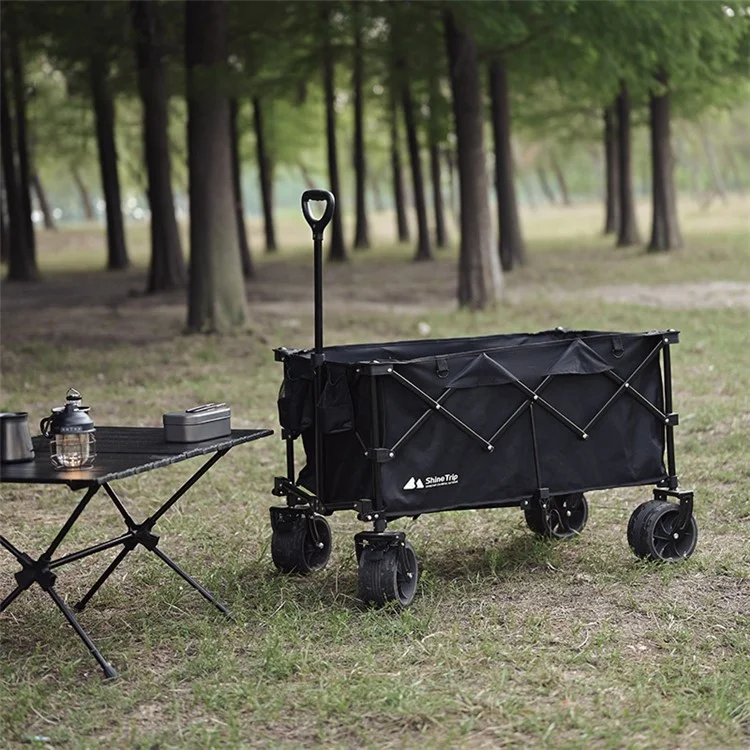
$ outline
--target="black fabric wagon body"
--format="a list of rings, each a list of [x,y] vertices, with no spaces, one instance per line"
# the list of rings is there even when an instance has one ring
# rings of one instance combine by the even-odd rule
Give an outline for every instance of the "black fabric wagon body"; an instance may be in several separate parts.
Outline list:
[[[276,360],[284,363],[284,377],[278,404],[286,455],[286,476],[275,476],[273,494],[287,503],[270,508],[272,529],[271,552],[274,563],[282,573],[308,573],[326,566],[333,536],[325,516],[340,510],[355,510],[359,520],[373,526],[354,535],[358,566],[358,597],[367,604],[409,606],[416,595],[419,572],[417,556],[404,531],[388,527],[392,519],[453,510],[521,506],[528,528],[545,539],[570,539],[579,535],[588,521],[587,490],[653,484],[653,499],[639,504],[630,517],[626,539],[637,556],[653,560],[674,560],[690,556],[698,543],[692,491],[677,488],[674,431],[679,416],[672,411],[671,348],[680,338],[675,330],[627,333],[557,329],[536,333],[324,347],[323,340],[323,232],[335,210],[335,196],[324,190],[307,190],[302,194],[302,211],[314,237],[314,348],[305,350],[275,349]],[[300,437],[304,447],[305,464],[298,473],[294,445]],[[326,204],[322,215],[315,219],[308,205],[315,200]]]
[[[664,389],[658,353],[666,343],[677,341],[677,332],[617,333],[558,329],[534,334],[507,334],[482,337],[329,347],[323,349],[321,394],[314,409],[312,350],[284,352],[284,379],[279,402],[281,425],[293,436],[302,435],[307,461],[298,478],[298,484],[315,492],[315,418],[320,420],[322,456],[321,508],[325,512],[354,507],[363,498],[371,498],[375,508],[389,518],[456,509],[514,505],[545,487],[551,496],[618,486],[656,484],[667,477],[664,461],[665,436]]]

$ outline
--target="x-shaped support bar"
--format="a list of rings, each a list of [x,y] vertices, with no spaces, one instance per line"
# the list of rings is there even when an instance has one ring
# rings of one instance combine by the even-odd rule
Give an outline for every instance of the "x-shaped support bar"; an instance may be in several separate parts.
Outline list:
[[[445,407],[445,403],[457,389],[448,387],[435,399],[394,369],[389,369],[388,374],[395,378],[399,383],[414,393],[429,406],[407,431],[386,451],[394,455],[429,419],[434,413],[440,413],[465,433],[480,442],[488,452],[492,452],[499,437],[508,430],[517,419],[534,404],[544,409],[583,440],[588,439],[591,429],[623,393],[628,393],[665,424],[670,424],[670,416],[663,412],[632,386],[631,382],[661,351],[665,344],[660,340],[648,355],[633,371],[628,378],[623,378],[612,370],[602,372],[619,386],[615,392],[592,418],[585,427],[581,427],[571,420],[540,395],[553,378],[553,375],[547,375],[534,390],[506,370],[512,379],[511,383],[525,396],[525,400],[487,440]]]

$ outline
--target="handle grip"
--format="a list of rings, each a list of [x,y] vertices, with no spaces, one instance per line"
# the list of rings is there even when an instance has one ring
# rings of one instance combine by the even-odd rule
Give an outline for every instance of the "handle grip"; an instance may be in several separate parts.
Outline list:
[[[322,240],[324,231],[333,216],[335,209],[335,197],[331,192],[319,189],[313,189],[304,191],[301,197],[301,204],[303,216],[311,228],[313,234],[313,238]],[[309,201],[318,201],[326,203],[325,208],[321,217],[316,219],[310,212],[309,207]]]

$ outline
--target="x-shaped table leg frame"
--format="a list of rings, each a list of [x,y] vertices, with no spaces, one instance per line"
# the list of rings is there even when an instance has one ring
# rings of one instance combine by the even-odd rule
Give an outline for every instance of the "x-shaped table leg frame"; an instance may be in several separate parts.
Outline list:
[[[55,589],[56,576],[53,569],[73,560],[68,560],[69,556],[53,561],[52,556],[69,532],[89,502],[99,489],[98,485],[89,488],[53,541],[41,556],[36,560],[19,550],[4,537],[0,535],[0,545],[15,558],[22,567],[15,575],[16,587],[0,604],[0,613],[6,609],[25,591],[36,583],[46,592],[99,664],[107,678],[114,678],[118,675],[115,670],[106,660],[68,606]],[[123,537],[79,551],[75,559],[79,559],[115,546],[123,542]]]
[[[154,526],[169,509],[222,457],[228,452],[228,448],[217,452],[180,487],[159,509],[140,524],[134,520],[110,485],[106,483],[101,485],[124,520],[128,531],[117,537],[55,559],[53,555],[101,486],[97,485],[89,488],[45,552],[36,560],[18,549],[0,534],[0,546],[12,555],[21,566],[21,570],[15,574],[16,586],[0,603],[0,613],[7,609],[22,593],[36,583],[47,593],[99,664],[107,678],[117,677],[115,669],[108,663],[79,622],[70,608],[54,588],[56,580],[55,569],[118,546],[122,546],[121,550],[74,608],[80,612],[103,584],[132,550],[141,545],[154,554],[225,615],[229,615],[229,609],[199,583],[177,565],[173,560],[157,547],[159,538],[153,531]]]
[[[168,555],[158,548],[159,536],[153,533],[153,528],[165,513],[223,456],[227,453],[228,449],[217,452],[196,472],[154,513],[141,523],[135,521],[111,486],[106,483],[102,486],[123,519],[129,532],[117,540],[124,546],[78,603],[73,606],[78,611],[82,611],[98,590],[130,553],[139,545],[151,552],[167,565],[187,583],[225,615],[230,615],[227,606],[218,600],[206,589],[173,561]]]

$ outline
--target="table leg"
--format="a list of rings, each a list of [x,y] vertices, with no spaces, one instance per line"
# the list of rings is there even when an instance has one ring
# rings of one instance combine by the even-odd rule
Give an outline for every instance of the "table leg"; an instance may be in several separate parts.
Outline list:
[[[214,596],[182,569],[162,551],[155,546],[151,551],[155,554],[175,572],[183,578],[189,585],[195,589],[207,600],[211,603],[224,614],[228,616],[230,615],[228,608],[222,603],[217,600]]]
[[[0,613],[4,611],[25,589],[25,588],[21,586],[17,586],[0,604]]]
[[[117,672],[106,660],[83,628],[78,622],[73,613],[58,594],[53,587],[47,587],[46,591],[56,605],[61,611],[80,638],[97,661],[108,679],[112,679],[117,677]]]
[[[82,598],[81,600],[74,605],[74,609],[79,612],[83,610],[87,604],[101,586],[120,564],[132,549],[132,547],[124,547],[118,554],[97,580]]]
[[[4,537],[0,535],[0,546],[1,546],[12,555],[14,556],[19,563],[23,565],[26,564],[27,557],[21,552],[11,543]]]
[[[60,545],[71,529],[91,499],[100,490],[98,485],[89,488],[53,541],[40,558],[49,561],[59,545]]]

